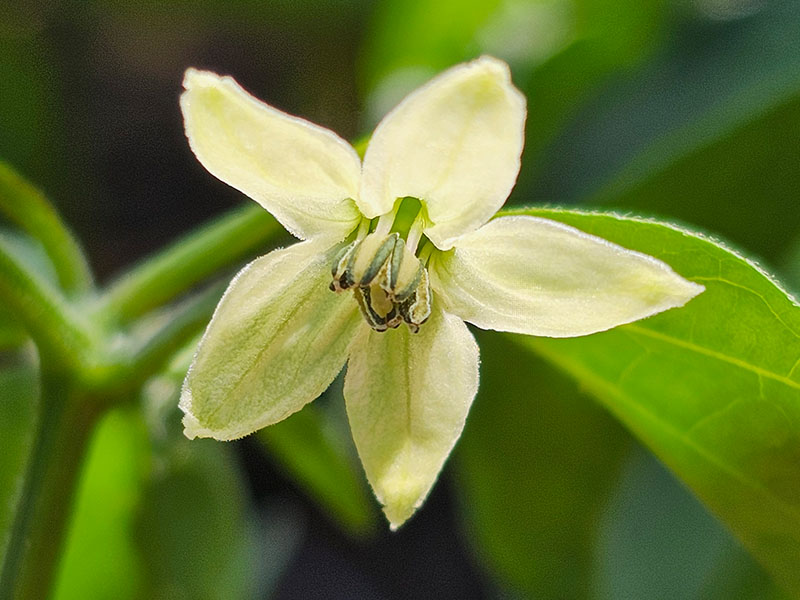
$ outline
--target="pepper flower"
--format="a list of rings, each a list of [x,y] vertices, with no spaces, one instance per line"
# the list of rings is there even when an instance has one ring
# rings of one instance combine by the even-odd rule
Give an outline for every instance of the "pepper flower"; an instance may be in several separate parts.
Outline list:
[[[678,276],[665,263],[551,220],[526,216],[493,217],[512,191],[520,168],[526,112],[525,98],[513,85],[506,63],[486,56],[449,69],[409,95],[382,120],[372,136],[362,163],[356,151],[335,133],[257,101],[230,78],[189,68],[181,101],[187,138],[196,157],[213,175],[257,201],[301,241],[252,261],[232,280],[209,324],[185,381],[180,402],[186,436],[232,440],[283,420],[323,393],[345,364],[344,396],[352,434],[367,477],[394,530],[422,505],[460,434],[479,383],[479,348],[464,321],[481,328],[539,336],[572,337],[598,332],[682,305],[704,289]]]

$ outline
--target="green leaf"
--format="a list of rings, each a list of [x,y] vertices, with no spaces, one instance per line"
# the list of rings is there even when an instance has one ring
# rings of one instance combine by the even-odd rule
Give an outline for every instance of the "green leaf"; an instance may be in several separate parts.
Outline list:
[[[152,476],[142,491],[142,501],[134,522],[134,541],[142,563],[147,599],[180,599],[251,598],[256,596],[258,562],[263,552],[257,545],[241,477],[230,446],[211,441],[190,442],[176,436],[169,445],[167,452],[156,456]],[[268,564],[279,557],[279,544],[274,546]]]
[[[0,306],[0,351],[16,348],[23,344],[28,337],[23,326],[9,310],[5,306]]]
[[[530,109],[526,126],[526,147],[516,197],[523,198],[522,193],[550,155],[549,145],[571,117],[591,99],[605,95],[604,84],[612,75],[628,71],[646,59],[661,46],[665,4],[656,0],[581,0],[572,4],[573,9],[568,8],[567,28],[563,35],[567,42],[559,52],[540,64],[534,61],[529,75],[512,59],[512,67],[516,66],[515,75],[519,72],[518,82],[529,101]]]
[[[36,371],[32,367],[20,365],[10,365],[0,370],[0,438],[4,450],[0,454],[0,565],[3,564],[19,499],[21,494],[29,456],[34,439],[39,393],[39,386]]]
[[[766,258],[775,259],[800,232],[800,222],[797,218],[797,191],[800,184],[800,169],[797,152],[797,141],[800,136],[800,89],[794,97],[769,109],[749,122],[737,127],[712,143],[688,151],[650,171],[634,185],[619,187],[619,183],[637,181],[630,171],[619,172],[619,180],[593,200],[593,204],[603,204],[668,215],[714,231]],[[653,156],[646,154],[639,158],[643,162],[631,164],[630,169],[647,168],[642,163]],[[682,131],[677,134],[687,138],[708,124],[703,123],[691,132]]]
[[[129,411],[115,411],[107,415],[95,431],[81,477],[72,519],[53,594],[56,600],[66,600],[88,598],[113,598],[117,600],[132,600],[142,597],[143,587],[142,559],[132,541],[134,512],[141,501],[143,485],[149,469],[149,452],[147,434],[140,420]]]
[[[134,599],[139,598],[255,598],[258,586],[265,585],[272,571],[282,569],[295,542],[293,536],[282,530],[282,539],[269,537],[270,558],[260,561],[265,552],[256,543],[256,530],[248,506],[241,477],[230,446],[207,441],[189,442],[178,432],[179,421],[174,401],[170,411],[172,428],[161,422],[161,429],[152,438],[138,413],[126,409],[110,412],[96,430],[81,479],[75,509],[56,587],[55,600],[94,598]],[[264,568],[264,578],[252,576]]]
[[[518,343],[541,354],[578,379],[671,468],[722,519],[782,585],[800,595],[800,417],[800,307],[779,286],[752,263],[714,241],[669,225],[627,217],[545,209],[528,209],[524,213],[557,220],[665,261],[686,278],[705,285],[707,290],[683,308],[589,337],[560,340],[514,337]]]
[[[609,503],[623,461],[631,445],[630,437],[600,406],[580,391],[570,379],[500,335],[492,332],[479,335],[481,351],[481,386],[455,454],[464,518],[463,524],[476,553],[502,582],[532,598],[574,599],[589,598],[594,570],[593,548],[599,536],[600,517]]]
[[[134,543],[142,559],[143,575],[148,598],[242,598],[262,597],[276,582],[296,546],[300,525],[292,515],[282,511],[269,511],[271,520],[264,528],[253,514],[247,498],[244,478],[231,445],[209,440],[187,440],[183,435],[177,406],[180,387],[197,341],[179,352],[163,374],[149,381],[143,392],[144,413],[150,433],[151,451],[151,471],[142,491],[142,498],[134,523]]]
[[[571,114],[578,108],[610,73],[629,68],[643,60],[660,42],[659,34],[664,15],[663,3],[653,0],[461,0],[390,0],[379,4],[363,54],[365,87],[369,94],[370,121],[377,121],[405,94],[438,72],[456,63],[487,53],[507,61],[511,65],[516,85],[525,93],[533,110],[529,111],[521,188],[532,174],[541,152]]]
[[[475,41],[478,30],[487,22],[500,4],[501,0],[390,0],[380,3],[374,15],[364,53],[364,72],[367,88],[371,90],[385,78],[398,71],[418,69],[435,73],[467,58],[475,51]],[[414,40],[413,44],[397,42],[401,40]]]

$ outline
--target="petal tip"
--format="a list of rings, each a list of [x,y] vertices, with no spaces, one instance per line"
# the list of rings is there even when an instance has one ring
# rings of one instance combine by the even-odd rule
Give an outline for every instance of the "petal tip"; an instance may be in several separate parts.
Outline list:
[[[183,416],[182,422],[184,429],[183,433],[190,441],[200,436],[200,432],[202,428],[196,418],[188,413]]]
[[[676,307],[683,306],[706,290],[705,286],[681,277],[682,281],[682,288],[679,294],[676,294]]]
[[[383,511],[388,521],[391,530],[395,531],[411,518],[423,504],[433,484],[433,480],[426,484],[424,480],[408,476],[397,478],[393,477],[383,482],[381,494],[376,494],[383,505]]]
[[[395,532],[402,526],[412,517],[423,502],[424,498],[412,503],[406,503],[402,502],[398,503],[386,504],[383,508],[384,513],[389,523],[389,527],[391,531]]]
[[[481,55],[480,57],[467,64],[482,68],[487,72],[500,76],[503,80],[510,81],[511,79],[511,71],[509,66],[505,61],[489,55]]]
[[[197,87],[213,85],[219,82],[222,77],[212,72],[191,67],[190,67],[185,70],[183,81],[183,86],[185,90],[189,90],[194,87]]]

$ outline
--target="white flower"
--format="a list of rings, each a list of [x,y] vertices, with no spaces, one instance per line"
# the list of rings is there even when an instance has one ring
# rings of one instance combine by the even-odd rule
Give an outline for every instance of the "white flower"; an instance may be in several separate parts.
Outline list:
[[[423,502],[461,432],[478,384],[478,348],[464,320],[482,328],[553,337],[580,336],[612,328],[686,303],[704,288],[679,277],[664,263],[555,222],[525,215],[490,219],[503,204],[517,179],[524,136],[525,99],[511,83],[508,66],[494,58],[484,57],[446,71],[404,99],[375,129],[362,164],[353,147],[330,131],[265,105],[243,91],[231,78],[189,69],[181,101],[187,136],[198,159],[215,176],[256,200],[302,242],[254,260],[234,278],[213,316],[186,379],[180,403],[187,436],[232,440],[286,418],[322,393],[347,362],[344,394],[353,437],[369,480],[393,529],[404,523]]]

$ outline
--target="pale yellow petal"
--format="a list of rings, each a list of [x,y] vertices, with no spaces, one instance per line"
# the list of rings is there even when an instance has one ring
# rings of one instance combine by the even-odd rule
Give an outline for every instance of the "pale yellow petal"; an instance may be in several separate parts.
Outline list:
[[[527,216],[509,216],[494,220],[475,232],[460,239],[455,249],[435,257],[430,265],[431,285],[447,310],[482,328],[553,337],[571,337],[589,334],[641,319],[684,304],[705,289],[681,277],[663,262],[551,220]]]
[[[360,176],[360,161],[352,147],[332,132],[302,119],[289,115],[261,102],[246,92],[230,77],[222,77],[213,73],[189,69],[186,73],[181,101],[186,133],[192,149],[199,160],[212,174],[255,200],[271,213],[292,233],[302,239],[325,236],[331,239],[342,239],[357,226],[360,214],[353,200],[358,192]]]
[[[454,239],[477,228],[488,220],[505,202],[517,178],[524,139],[525,97],[512,85],[508,65],[496,59],[485,57],[457,66],[441,74],[411,94],[382,120],[371,139],[365,157],[359,207],[369,218],[390,211],[396,198],[410,196],[418,198],[424,202],[432,224],[424,233],[441,249],[451,248]]]
[[[352,433],[369,481],[393,529],[405,522],[425,500],[453,446],[461,434],[468,411],[478,387],[478,347],[463,321],[435,307],[432,316],[414,335],[405,326],[379,334],[365,325],[354,340],[345,380],[344,394]]]
[[[222,440],[238,438],[283,419],[320,395],[340,371],[346,360],[348,346],[362,320],[355,301],[349,294],[337,294],[329,291],[331,254],[323,242],[316,241],[300,243],[285,249],[275,251],[250,263],[232,281],[217,309],[200,344],[184,384],[180,405],[185,414],[184,424],[187,437],[211,437]]]

